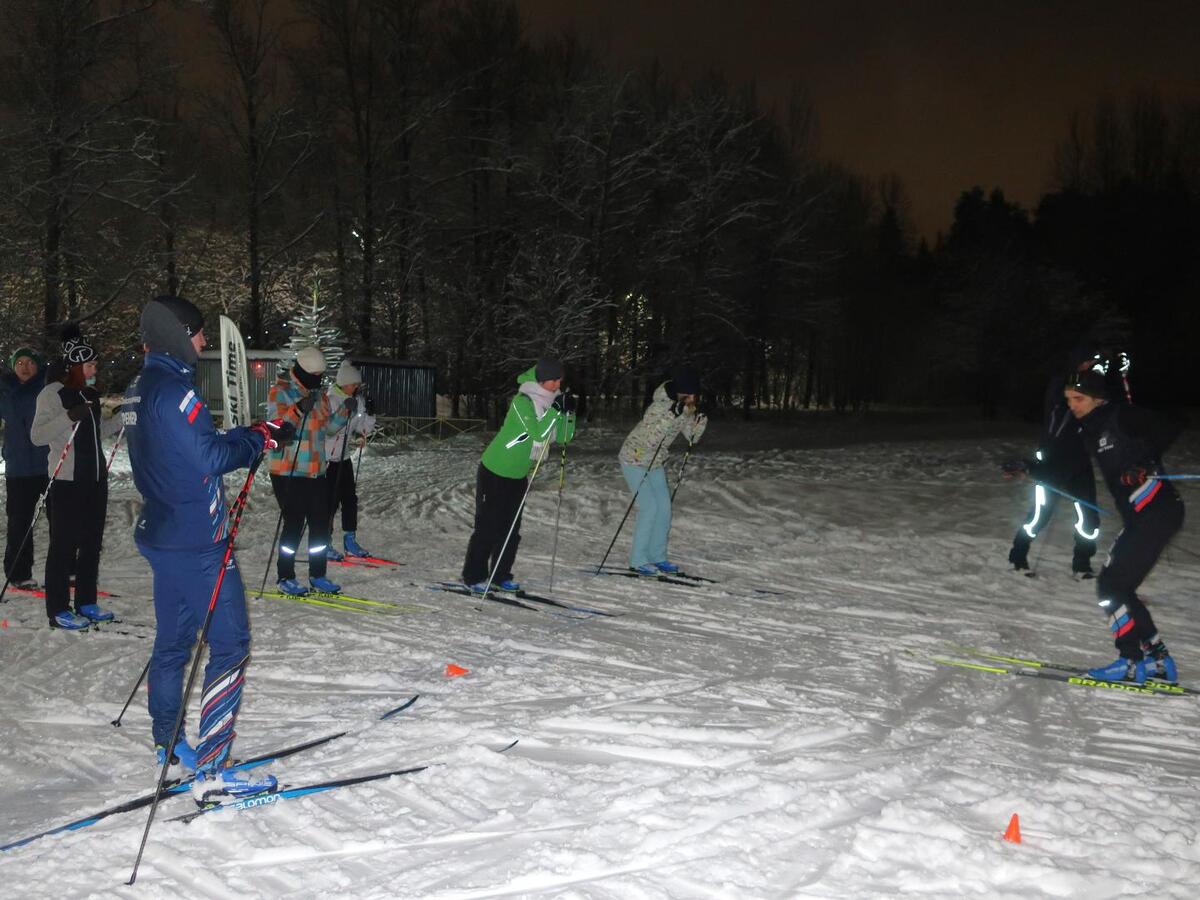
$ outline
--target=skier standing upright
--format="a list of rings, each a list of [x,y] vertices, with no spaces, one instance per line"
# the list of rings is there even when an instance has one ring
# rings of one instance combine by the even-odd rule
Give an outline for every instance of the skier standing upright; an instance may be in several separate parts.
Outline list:
[[[534,461],[542,458],[546,442],[569,443],[575,435],[574,399],[560,391],[565,369],[558,359],[541,358],[535,366],[517,376],[518,392],[511,402],[501,428],[486,448],[477,470],[474,527],[469,541],[462,572],[463,583],[475,591],[484,592],[494,571],[494,586],[512,591],[521,589],[512,572],[520,539],[522,505],[528,486],[528,476]]]
[[[319,389],[326,364],[320,349],[310,346],[300,350],[294,364],[280,374],[268,393],[268,407],[272,417],[287,422],[297,429],[295,438],[289,447],[282,447],[271,455],[271,483],[283,516],[283,526],[278,551],[277,572],[280,591],[300,596],[308,591],[295,578],[295,557],[306,523],[309,531],[308,564],[311,588],[322,592],[337,593],[341,588],[326,577],[330,524],[326,475],[326,439],[345,427],[349,419],[353,397],[348,397],[335,408],[327,394]]]
[[[1185,506],[1171,482],[1157,477],[1163,470],[1162,455],[1179,433],[1180,427],[1141,407],[1111,402],[1103,373],[1089,370],[1073,374],[1063,393],[1078,423],[1087,449],[1096,461],[1124,523],[1097,578],[1099,605],[1107,616],[1119,657],[1109,665],[1089,670],[1089,675],[1099,680],[1143,683],[1148,676],[1175,682],[1178,670],[1155,626],[1149,610],[1137,594],[1137,589],[1149,574],[1166,545],[1182,526]]]
[[[182,701],[183,675],[211,600],[227,547],[229,523],[222,475],[251,465],[274,441],[264,423],[218,432],[193,382],[198,355],[205,345],[202,313],[184,298],[169,296],[154,299],[142,310],[141,331],[146,355],[142,371],[129,387],[122,410],[134,480],[146,503],[135,527],[135,542],[153,570],[156,634],[148,676],[149,711],[159,764],[164,763]],[[230,556],[207,634],[209,657],[204,676],[197,746],[193,750],[182,730],[171,756],[198,773],[192,790],[198,800],[209,801],[261,792],[275,786],[272,776],[256,775],[250,778],[226,771],[249,658],[250,636],[243,585],[235,556]]]
[[[45,377],[39,357],[31,348],[21,347],[10,356],[12,371],[0,377],[0,418],[4,423],[3,456],[5,467],[7,529],[4,562],[5,575],[17,587],[33,586],[34,538],[29,532],[35,515],[37,505],[48,484],[47,464],[48,452],[46,447],[33,445],[30,436],[38,396],[45,384]]]
[[[619,452],[622,473],[636,500],[637,512],[629,567],[645,575],[678,572],[680,567],[668,559],[668,543],[671,524],[671,493],[667,483],[665,465],[669,445],[680,432],[691,443],[698,441],[706,429],[707,417],[697,411],[697,399],[700,389],[700,378],[690,368],[679,368],[669,380],[657,387],[641,421],[629,433]]]
[[[1075,513],[1072,572],[1084,578],[1093,577],[1091,560],[1095,553],[1100,532],[1098,513],[1092,508],[1096,502],[1096,489],[1091,461],[1064,395],[1062,375],[1056,375],[1048,384],[1044,400],[1044,431],[1033,463],[1023,469],[1036,473],[1036,478],[1090,504],[1073,501]],[[1049,521],[1061,498],[1057,492],[1049,491],[1041,484],[1034,484],[1034,501],[1026,521],[1016,532],[1008,559],[1016,571],[1029,570],[1028,551],[1041,530]],[[1072,371],[1077,372],[1104,366],[1100,356],[1089,349],[1081,349],[1072,354]]]
[[[374,429],[376,420],[368,411],[365,399],[361,394],[362,378],[361,371],[345,358],[339,366],[334,383],[327,392],[331,408],[345,407],[349,415],[348,423],[334,435],[325,439],[325,447],[327,460],[326,479],[329,491],[330,532],[332,536],[332,522],[340,506],[343,532],[343,544],[346,554],[357,558],[371,555],[357,541],[358,501],[354,464],[349,449],[350,440],[356,438],[360,441]],[[330,543],[328,557],[337,561],[343,557]]]
[[[103,437],[117,432],[120,422],[102,414],[99,393],[95,386],[98,364],[96,350],[81,336],[64,341],[62,381],[49,381],[38,395],[30,439],[37,445],[48,445],[47,472],[55,479],[49,493],[50,545],[46,560],[44,581],[46,610],[50,626],[74,630],[86,628],[90,622],[111,621],[115,616],[98,605],[98,574],[107,509],[108,487]],[[70,579],[75,576],[73,613]]]

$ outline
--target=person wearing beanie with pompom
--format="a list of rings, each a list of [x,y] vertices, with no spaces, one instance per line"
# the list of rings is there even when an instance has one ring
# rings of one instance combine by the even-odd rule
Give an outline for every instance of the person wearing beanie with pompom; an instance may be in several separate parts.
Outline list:
[[[60,381],[48,382],[39,394],[29,437],[35,445],[48,445],[47,472],[54,479],[47,500],[50,529],[50,547],[46,558],[44,587],[47,616],[51,627],[80,630],[94,622],[112,621],[114,615],[98,606],[98,574],[107,509],[108,490],[104,438],[116,434],[120,427],[119,418],[102,416],[99,393],[95,386],[99,354],[83,337],[74,334],[63,341],[63,374]],[[73,573],[75,580],[73,613],[70,580]]]
[[[344,406],[350,414],[348,424],[331,437],[326,438],[326,456],[328,460],[326,478],[329,494],[330,533],[340,505],[345,554],[355,557],[371,556],[357,541],[358,498],[356,488],[356,475],[349,445],[356,438],[360,448],[366,437],[375,427],[376,419],[367,409],[366,398],[362,389],[362,373],[347,357],[339,365],[334,382],[327,392],[330,404],[334,409]],[[331,543],[327,551],[330,560],[339,561],[343,555]]]
[[[486,448],[477,470],[474,527],[469,540],[461,576],[464,584],[474,591],[483,594],[490,586],[511,592],[521,589],[512,572],[520,540],[521,517],[528,484],[528,476],[535,461],[543,459],[548,442],[569,443],[575,435],[575,399],[561,390],[565,370],[558,359],[544,358],[516,378],[518,389],[499,431]]]
[[[4,560],[4,571],[11,584],[17,587],[33,587],[34,537],[30,532],[38,503],[48,484],[47,466],[48,448],[32,444],[30,433],[38,396],[45,384],[45,375],[40,357],[29,347],[21,347],[10,356],[11,371],[0,376],[0,419],[4,424],[3,455],[5,466],[7,532]]]
[[[1158,477],[1164,470],[1162,456],[1181,431],[1180,426],[1144,408],[1127,403],[1112,402],[1104,374],[1090,369],[1070,374],[1063,393],[1086,446],[1111,493],[1124,526],[1113,543],[1106,562],[1096,578],[1099,605],[1107,619],[1119,656],[1113,663],[1088,670],[1088,676],[1101,681],[1143,683],[1149,678],[1172,682],[1177,681],[1177,667],[1137,591],[1184,522],[1184,502],[1170,481]]]
[[[309,346],[300,350],[293,365],[283,370],[268,393],[268,409],[273,419],[282,419],[296,428],[295,440],[271,454],[270,470],[272,486],[284,517],[277,559],[278,588],[287,594],[302,595],[309,591],[296,580],[295,558],[304,529],[308,529],[308,566],[311,589],[323,593],[338,593],[341,587],[327,578],[327,552],[330,542],[330,518],[328,498],[326,440],[347,426],[352,410],[348,404],[354,397],[348,397],[336,406],[321,388],[326,362],[320,348]]]
[[[700,378],[691,368],[680,368],[654,391],[653,398],[642,419],[628,435],[619,452],[622,473],[635,499],[637,510],[629,567],[644,575],[678,572],[680,567],[668,559],[668,542],[671,523],[671,493],[667,483],[665,465],[670,444],[681,432],[691,445],[699,440],[707,427],[707,417],[697,411],[697,401],[700,390]]]

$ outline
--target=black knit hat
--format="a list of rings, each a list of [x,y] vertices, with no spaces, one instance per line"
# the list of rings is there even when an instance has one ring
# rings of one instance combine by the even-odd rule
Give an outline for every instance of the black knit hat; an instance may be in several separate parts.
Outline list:
[[[688,367],[680,367],[673,371],[671,379],[671,390],[676,397],[681,394],[692,395],[698,394],[701,388],[699,375],[694,370]]]
[[[66,339],[62,345],[63,357],[68,365],[85,363],[96,360],[98,355],[93,347],[82,337]]]
[[[165,295],[154,298],[154,302],[160,303],[172,312],[177,320],[185,327],[188,337],[192,337],[204,328],[204,318],[202,312],[191,302],[181,297]]]
[[[565,376],[565,370],[562,362],[556,358],[550,357],[543,357],[537,361],[535,368],[535,380],[539,383],[561,379]]]
[[[1074,391],[1099,399],[1108,399],[1108,389],[1104,375],[1100,372],[1090,369],[1080,372],[1074,372],[1069,375],[1064,389]]]

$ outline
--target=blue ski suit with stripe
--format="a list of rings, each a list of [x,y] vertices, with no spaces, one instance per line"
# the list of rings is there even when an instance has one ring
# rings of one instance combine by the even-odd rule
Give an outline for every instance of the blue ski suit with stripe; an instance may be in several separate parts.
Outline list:
[[[157,629],[148,678],[149,704],[155,745],[167,746],[180,708],[184,671],[201,628],[224,557],[229,525],[222,475],[251,465],[262,451],[263,437],[244,427],[218,433],[207,407],[195,390],[194,369],[167,353],[147,353],[143,370],[126,391],[122,412],[135,483],[146,503],[135,527],[135,542],[153,570]],[[250,638],[243,585],[236,559],[231,555],[207,636],[210,653],[205,673],[196,767],[214,769],[229,755],[248,657]]]

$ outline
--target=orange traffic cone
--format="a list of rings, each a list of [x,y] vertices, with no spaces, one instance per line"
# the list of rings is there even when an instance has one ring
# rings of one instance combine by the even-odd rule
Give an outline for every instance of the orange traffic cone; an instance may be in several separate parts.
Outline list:
[[[445,668],[445,676],[453,678],[469,674],[469,670],[452,663],[448,663]]]
[[[1003,840],[1018,844],[1022,843],[1019,820],[1018,814],[1014,813],[1003,836]]]

